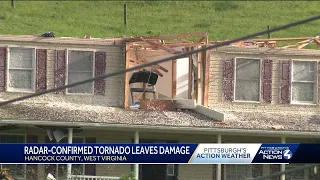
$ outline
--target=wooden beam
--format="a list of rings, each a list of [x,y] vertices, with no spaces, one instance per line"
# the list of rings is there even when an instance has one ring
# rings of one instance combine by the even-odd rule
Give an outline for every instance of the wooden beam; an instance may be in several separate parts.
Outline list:
[[[209,104],[209,83],[210,67],[210,51],[206,51],[205,54],[205,71],[204,88],[203,94],[204,99],[203,100],[203,104],[204,106],[208,106]]]
[[[305,43],[299,46],[298,45],[298,49],[300,49],[310,44],[311,42],[312,41]]]
[[[209,36],[208,38],[209,34],[207,32],[206,35],[206,44],[209,44]]]
[[[207,38],[203,37],[196,43],[200,43],[202,42]]]
[[[156,73],[157,74],[161,77],[163,77],[163,74],[161,73],[156,69],[153,69],[152,67],[152,72]]]
[[[281,47],[279,48],[284,48],[284,49],[288,48],[295,47],[298,45],[296,44],[292,45],[289,45]]]
[[[198,55],[198,70],[197,85],[198,85],[197,88],[198,89],[197,92],[197,104],[201,104],[201,105],[203,104],[202,99],[203,94],[202,93],[202,87],[203,71],[203,67],[202,63],[203,65],[202,58],[202,52],[199,52]]]
[[[176,71],[176,60],[172,60],[172,98],[175,98],[176,94],[176,78],[177,80]]]
[[[193,80],[192,76],[193,70],[193,66],[192,55],[190,55],[189,58],[189,63],[188,78],[189,81],[188,86],[188,99],[192,99],[192,88]],[[192,49],[194,48],[188,47],[186,47],[187,52],[194,50]]]
[[[181,38],[189,36],[203,36],[205,32],[195,32],[193,33],[177,34],[170,35],[166,35],[160,36],[161,41],[162,40],[169,39],[177,38]]]
[[[125,76],[125,91],[124,95],[125,93],[124,103],[124,107],[127,108],[129,107],[129,93],[130,95],[129,90],[129,73],[127,72]],[[130,66],[130,60],[129,62],[130,56],[130,51],[127,49],[129,49],[129,45],[126,45],[126,51],[125,60],[126,68],[127,70]]]
[[[138,56],[140,60],[138,62],[144,63],[148,63],[148,62],[137,50],[136,54],[137,58]],[[160,69],[167,73],[168,71],[168,70],[160,65],[154,65],[151,67],[158,69]],[[157,71],[161,77],[163,77],[163,74],[158,71]]]
[[[263,39],[254,39],[252,40],[257,42],[260,41],[287,41],[302,40],[306,40],[314,38],[312,37],[297,37],[295,38],[277,38]]]
[[[164,50],[170,53],[175,54],[179,54],[182,53],[175,50],[165,46],[165,45],[162,44],[151,40],[143,39],[142,40],[150,44],[156,46],[154,47],[159,48]]]
[[[167,73],[169,71],[167,69],[160,65],[154,65],[154,67],[163,71]]]
[[[320,40],[319,39],[315,39],[315,43],[320,47]]]

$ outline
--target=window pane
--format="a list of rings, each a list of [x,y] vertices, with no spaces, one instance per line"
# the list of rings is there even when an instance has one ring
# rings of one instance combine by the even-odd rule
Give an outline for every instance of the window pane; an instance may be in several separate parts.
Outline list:
[[[32,88],[31,84],[32,80],[32,71],[28,70],[9,70],[9,87],[25,89],[30,89]]]
[[[32,68],[33,51],[34,51],[33,49],[19,48],[10,48],[10,65],[9,63],[10,68]]]
[[[23,143],[25,142],[25,138],[24,136],[16,135],[1,135],[0,138],[0,143]]]
[[[172,176],[174,175],[174,165],[172,164],[168,164],[167,167],[167,175]]]
[[[24,165],[20,164],[9,164],[7,165],[2,165],[2,168],[7,168],[9,169],[8,174],[9,172],[9,176],[19,179],[24,179],[25,175]]]
[[[292,83],[292,100],[295,101],[306,101],[313,102],[314,100],[314,84],[312,83]]]
[[[300,171],[296,171],[292,173],[287,174],[285,177],[286,180],[300,180],[304,179],[304,170],[298,170]],[[300,167],[305,165],[303,164],[288,164],[287,166],[286,164],[286,169],[288,170],[290,169]]]
[[[67,179],[67,165],[65,164],[59,164],[58,167],[58,178],[56,179],[63,179],[61,180],[66,179]]]
[[[238,80],[236,80],[236,81],[236,87],[235,98],[236,100],[251,101],[259,101],[259,81]]]
[[[82,164],[72,164],[72,174],[75,175],[83,175],[84,173],[83,168],[84,170],[84,165]]]
[[[69,51],[68,56],[68,70],[71,71],[93,71],[93,52],[77,51]]]
[[[236,61],[236,79],[244,79],[249,80],[260,79],[260,61],[258,60],[239,59],[238,59]]]
[[[315,63],[313,62],[304,62],[294,61],[293,64],[293,80],[296,81],[314,81],[315,77]]]
[[[58,166],[58,179],[60,180],[67,179],[67,165],[65,164],[61,164],[59,165]],[[84,165],[82,164],[72,164],[72,175],[83,175],[83,169]]]
[[[249,166],[250,165],[226,165],[227,169],[226,167],[226,174],[227,178],[225,179],[230,180],[237,180],[250,178],[252,177],[248,177],[247,174]]]
[[[77,82],[88,79],[93,77],[93,74],[91,73],[83,73],[81,72],[77,73],[73,72],[69,72],[68,75],[68,84],[74,83]],[[92,93],[93,83],[91,82],[89,83],[88,83],[76,86],[68,89],[68,92],[71,93]]]

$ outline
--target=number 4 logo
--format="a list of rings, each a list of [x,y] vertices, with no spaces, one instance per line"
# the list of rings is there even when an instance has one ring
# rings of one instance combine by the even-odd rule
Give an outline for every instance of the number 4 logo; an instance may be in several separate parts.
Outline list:
[[[292,153],[290,150],[284,150],[283,153],[283,157],[288,160],[291,159],[293,154]]]

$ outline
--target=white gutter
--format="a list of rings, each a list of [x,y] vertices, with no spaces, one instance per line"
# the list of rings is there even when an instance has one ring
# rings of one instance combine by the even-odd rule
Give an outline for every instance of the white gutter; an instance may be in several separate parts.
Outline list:
[[[283,136],[287,136],[291,138],[296,137],[302,138],[303,137],[315,137],[320,138],[320,132],[296,131],[265,130],[241,129],[218,128],[202,127],[191,127],[175,126],[153,125],[143,125],[121,124],[94,123],[76,122],[49,121],[29,120],[0,120],[0,124],[4,124],[25,125],[51,126],[80,127],[89,129],[96,128],[106,128],[114,130],[137,131],[137,130],[144,131],[161,132],[168,131],[177,133],[181,133],[206,134],[237,135],[246,135],[263,136],[276,137]]]

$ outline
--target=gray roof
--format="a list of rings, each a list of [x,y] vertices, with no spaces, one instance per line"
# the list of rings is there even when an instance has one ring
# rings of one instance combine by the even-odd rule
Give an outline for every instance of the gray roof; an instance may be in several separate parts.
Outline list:
[[[253,110],[235,109],[224,107],[218,107],[221,109],[216,109],[226,113],[228,117],[226,121],[222,123],[198,113],[190,110],[174,111],[158,111],[126,110],[121,108],[90,105],[79,104],[75,103],[57,102],[40,103],[30,102],[21,102],[4,106],[0,108],[0,113],[1,119],[44,120],[42,121],[73,122],[102,123],[113,124],[136,125],[164,126],[181,127],[194,127],[242,129],[267,130],[272,130],[311,131],[320,131],[320,124],[317,124],[320,120],[317,115],[317,112],[311,112],[307,111],[303,112],[299,111],[298,112],[272,111]]]

